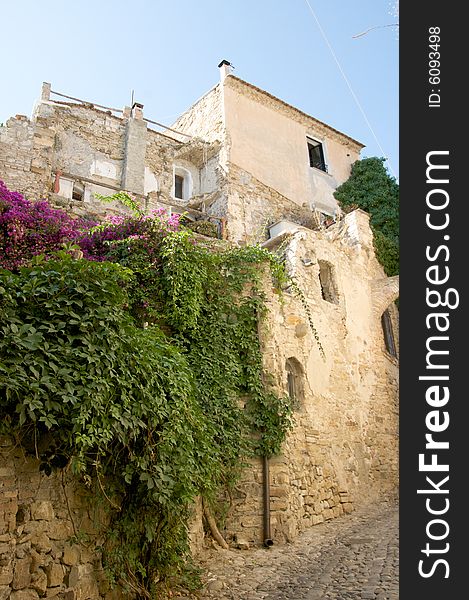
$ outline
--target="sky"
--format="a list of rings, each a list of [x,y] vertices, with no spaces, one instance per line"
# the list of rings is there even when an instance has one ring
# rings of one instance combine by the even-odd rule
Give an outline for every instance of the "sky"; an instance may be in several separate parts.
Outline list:
[[[134,100],[144,104],[144,117],[169,125],[194,102],[219,81],[218,63],[225,58],[235,66],[233,74],[265,90],[365,144],[362,156],[384,156],[390,173],[398,178],[398,28],[379,27],[359,37],[354,37],[372,27],[385,26],[396,22],[391,0],[152,0],[68,0],[17,0],[2,4],[0,46],[3,85],[0,100],[0,123],[17,114],[30,115],[43,81],[51,82],[53,90],[110,107],[121,108],[129,103],[134,89]]]

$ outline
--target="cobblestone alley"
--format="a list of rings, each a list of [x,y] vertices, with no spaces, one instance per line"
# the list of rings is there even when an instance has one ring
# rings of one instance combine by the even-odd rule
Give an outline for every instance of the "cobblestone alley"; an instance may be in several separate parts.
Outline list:
[[[213,549],[205,561],[207,589],[201,597],[205,599],[234,600],[398,600],[398,508],[396,504],[384,503],[358,510],[351,514],[316,526],[304,533],[292,544],[274,546],[268,549],[259,548],[245,551]]]

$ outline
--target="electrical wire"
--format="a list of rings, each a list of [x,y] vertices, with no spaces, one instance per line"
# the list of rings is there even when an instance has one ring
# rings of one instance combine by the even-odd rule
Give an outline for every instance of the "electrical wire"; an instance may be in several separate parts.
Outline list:
[[[310,0],[305,0],[308,7],[316,22],[320,32],[326,44],[330,51],[333,58],[352,96],[364,119],[382,155],[388,163],[389,169],[392,175],[397,178],[391,163],[387,157],[371,124],[359,100],[352,87],[350,82],[341,65],[334,50],[321,25],[318,18],[309,1]]]

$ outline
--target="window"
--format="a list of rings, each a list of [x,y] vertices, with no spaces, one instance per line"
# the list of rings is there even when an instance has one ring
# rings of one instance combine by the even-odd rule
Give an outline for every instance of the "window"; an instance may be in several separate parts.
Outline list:
[[[181,166],[176,166],[175,164],[173,173],[174,173],[172,194],[173,198],[187,202],[192,197],[193,191],[193,178],[190,170]]]
[[[318,260],[319,270],[319,277],[322,297],[325,301],[336,304],[339,304],[338,297],[338,292],[333,267],[328,261]]]
[[[397,352],[393,329],[392,325],[392,321],[390,313],[387,308],[383,313],[381,317],[381,321],[385,345],[387,352],[393,357],[397,358]]]
[[[84,185],[80,182],[76,181],[73,185],[72,195],[72,199],[75,200],[79,201],[83,201],[84,197]]]
[[[308,138],[307,140],[309,159],[310,166],[316,168],[325,172],[327,172],[327,166],[325,162],[324,151],[323,144],[319,141]]]
[[[174,194],[175,198],[182,199],[183,199],[183,189],[184,179],[181,175],[175,174],[174,181]]]
[[[287,392],[292,404],[292,408],[298,408],[300,407],[303,394],[303,383],[302,385],[303,371],[302,366],[296,358],[291,357],[286,360],[285,368],[287,376]]]

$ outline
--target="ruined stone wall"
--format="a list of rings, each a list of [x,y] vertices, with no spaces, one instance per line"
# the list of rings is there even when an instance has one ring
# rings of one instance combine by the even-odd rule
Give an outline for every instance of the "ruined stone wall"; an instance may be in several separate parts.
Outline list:
[[[54,140],[43,127],[31,122],[28,118],[22,115],[18,115],[8,120],[4,126],[0,127],[0,176],[11,190],[20,191],[30,198],[38,199],[47,196],[50,171],[50,155]]]
[[[268,227],[278,221],[284,219],[290,220],[296,223],[311,227],[316,223],[315,215],[308,206],[300,206],[281,194],[273,188],[267,186],[250,174],[231,162],[226,182],[226,187],[228,196],[226,209],[230,239],[237,242],[252,243],[264,241],[268,238]]]
[[[189,199],[181,200],[174,197],[174,167],[180,167],[191,176],[191,198],[212,194],[219,189],[218,151],[206,143],[201,146],[184,138],[184,142],[148,128],[141,111],[123,118],[87,105],[41,101],[37,106],[32,120],[20,116],[9,120],[5,127],[0,128],[0,176],[10,188],[25,194],[28,199],[35,200],[46,196],[54,205],[62,207],[76,215],[102,216],[107,212],[126,212],[118,202],[104,205],[93,194],[111,195],[122,188],[134,195],[140,203],[142,209],[149,210],[163,205],[187,207]],[[74,200],[71,194],[76,181],[84,186],[83,200]]]
[[[149,190],[150,208],[156,207],[156,202],[159,201],[165,202],[170,204],[176,202],[172,196],[173,180],[173,168],[175,151],[179,148],[180,144],[171,139],[156,132],[149,131],[148,135],[145,159],[145,167],[153,174],[157,181],[157,190]]]
[[[201,138],[208,142],[221,141],[224,139],[223,91],[222,86],[218,84],[208,92],[179,117],[171,127],[181,132],[192,136]]]
[[[292,237],[286,250],[286,264],[304,292],[325,356],[321,356],[302,303],[291,293],[285,293],[282,302],[272,293],[269,302],[269,316],[262,335],[265,368],[275,377],[275,386],[280,393],[287,394],[287,360],[294,360],[297,367],[297,392],[294,429],[289,435],[281,456],[272,458],[270,467],[272,534],[276,541],[293,540],[301,530],[351,511],[356,506],[397,494],[398,464],[397,362],[385,350],[379,315],[374,314],[372,287],[374,281],[383,278],[383,271],[374,256],[367,214],[356,210],[342,222],[322,231],[311,231],[301,228]],[[232,509],[227,520],[225,534],[230,538],[253,544],[262,542],[262,472],[260,464],[254,464],[235,491]],[[336,296],[334,302],[325,300],[321,289],[320,264],[332,265]]]

